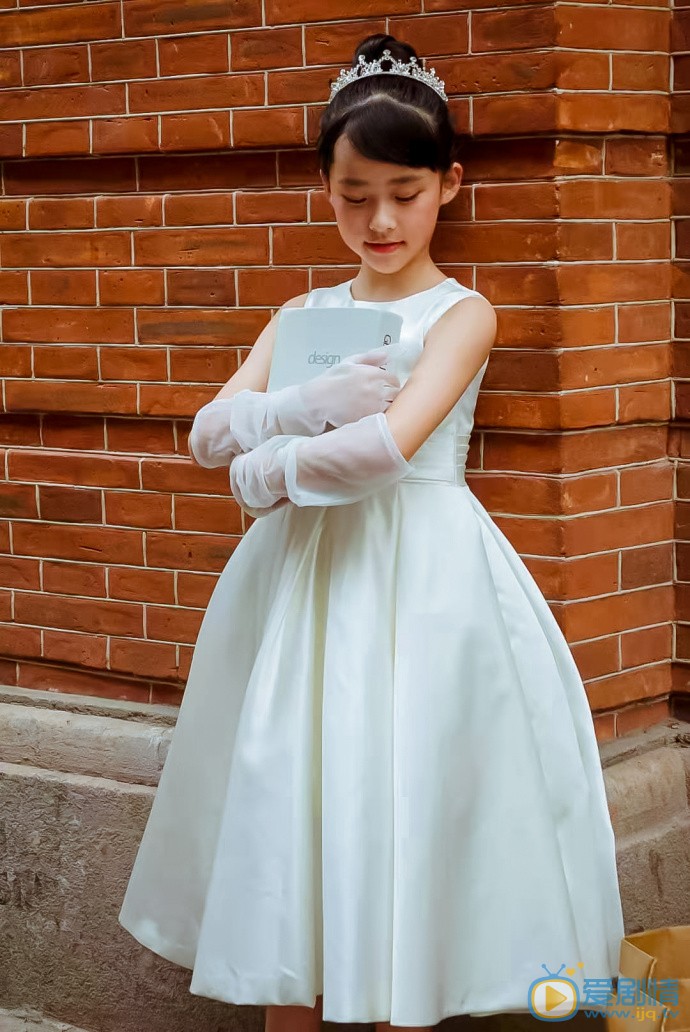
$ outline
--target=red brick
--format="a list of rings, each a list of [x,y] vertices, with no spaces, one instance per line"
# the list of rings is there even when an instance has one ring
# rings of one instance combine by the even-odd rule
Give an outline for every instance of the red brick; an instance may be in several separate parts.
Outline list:
[[[413,45],[418,54],[425,59],[434,58],[439,55],[451,55],[455,58],[469,50],[469,18],[467,14],[420,16],[401,18],[393,17],[389,19],[389,32],[397,37]],[[431,64],[427,59],[426,64],[430,70]]]
[[[203,5],[180,6],[178,0],[128,0],[125,10],[125,31],[128,36],[159,35],[206,31],[255,25],[261,22],[261,0],[234,0],[230,5],[224,0],[205,0]]]
[[[69,46],[42,48],[38,47],[25,50],[23,56],[23,85],[28,86],[82,82],[89,82],[89,67],[88,48],[84,45]]]
[[[616,721],[617,735],[620,736],[631,732],[644,730],[665,720],[670,716],[669,698],[665,697],[660,699],[627,707],[616,714]]]
[[[233,275],[231,270],[170,269],[167,273],[167,283],[168,305],[182,305],[235,307],[237,302]]]
[[[265,264],[268,260],[268,230],[262,227],[245,226],[240,228],[206,228],[143,230],[136,233],[134,241],[134,263],[146,266],[184,265],[195,266],[209,266],[243,264]]]
[[[100,305],[118,305],[163,304],[165,296],[164,274],[162,270],[98,270]]]
[[[177,37],[159,40],[160,75],[164,77],[175,75],[220,73],[229,71],[228,48],[228,36],[224,33],[219,34],[204,34],[187,37]],[[155,70],[146,76],[155,75]]]
[[[169,680],[177,677],[176,647],[174,643],[161,643],[147,640],[141,641],[134,641],[129,638],[110,637],[110,656],[109,669],[133,675],[140,679],[146,677]]]
[[[156,40],[135,39],[133,40],[120,40],[104,43],[91,43],[92,80],[99,82],[153,77],[157,74],[156,65]]]
[[[628,175],[641,176],[645,175],[662,176],[668,173],[668,158],[665,139],[662,135],[649,138],[637,138],[615,137],[607,141],[606,156],[606,172],[611,175]]]
[[[45,270],[31,270],[30,275],[33,303],[39,305],[96,305],[96,272],[92,270],[75,270],[47,269]]]
[[[302,52],[302,31],[299,25],[285,28],[264,28],[256,30],[235,31],[231,37],[231,66],[233,71],[242,71],[253,72],[260,69],[296,67],[303,65]]]
[[[92,116],[125,113],[125,88],[121,83],[107,85],[64,86],[59,88],[53,87],[5,90],[3,94],[3,119],[8,120],[19,119],[30,120],[53,117],[61,117],[67,110],[71,115],[81,118]]]
[[[299,4],[292,0],[265,0],[266,24],[273,25],[286,23],[332,21],[362,17],[367,18],[378,16],[393,16],[399,14],[418,14],[421,9],[420,0],[388,0],[384,5],[374,0],[331,0],[327,8],[318,0],[300,0]]]
[[[337,64],[349,66],[359,41],[372,33],[383,33],[387,32],[386,19],[383,15],[378,18],[363,20],[354,18],[341,22],[333,22],[316,25],[305,25],[304,30],[306,61],[308,65]]]
[[[26,126],[25,156],[67,155],[89,152],[89,121],[76,121],[46,122],[32,122]]]
[[[669,43],[670,19],[668,10],[634,10],[629,7],[597,5],[580,6],[564,3],[554,9],[557,32],[556,42],[561,47],[576,48],[639,51],[668,51]]]
[[[557,128],[564,130],[575,130],[587,132],[606,132],[626,130],[656,133],[670,127],[669,117],[670,111],[668,98],[664,96],[628,93],[602,93],[588,96],[583,93],[562,93],[558,100]]]
[[[668,54],[613,54],[612,59],[612,85],[614,90],[669,91],[670,86],[670,59]],[[675,89],[682,89],[681,85],[676,81],[674,72]]]
[[[196,150],[226,148],[230,141],[230,113],[213,111],[194,114],[161,116],[160,138],[162,151]]]
[[[287,146],[298,145],[306,142],[304,126],[304,109],[300,107],[283,107],[246,110],[236,110],[232,112],[232,138],[234,147],[279,146]]]
[[[158,119],[154,117],[139,117],[125,116],[120,118],[99,119],[93,123],[93,150],[94,154],[128,153],[134,151],[158,151]]]
[[[0,305],[19,305],[28,303],[28,273],[21,271],[0,271]],[[3,369],[6,369],[7,349],[3,347]]]
[[[558,23],[556,10],[546,5],[535,6],[513,10],[503,8],[499,10],[473,12],[471,24],[471,50],[476,53],[498,50],[513,50],[539,48],[551,46],[555,43]]]
[[[0,37],[6,47],[29,47],[38,45],[88,41],[121,37],[120,6],[119,2],[99,2],[98,7],[98,18],[84,17],[84,11],[77,6],[63,5],[54,8],[46,7],[20,11],[8,11],[0,14]]]
[[[489,54],[462,56],[449,60],[441,59],[435,62],[437,74],[444,80],[447,94],[477,94],[487,99],[488,94],[510,92],[524,94],[528,91],[545,90],[555,85],[557,69],[553,53],[530,53],[524,54]]]
[[[45,660],[70,664],[75,666],[90,667],[99,670],[107,667],[107,647],[108,639],[106,635],[95,636],[91,634],[62,632],[48,629],[43,632],[43,644],[42,655]]]
[[[242,305],[264,305],[273,306],[282,305],[287,300],[309,290],[309,280],[308,269],[242,269],[238,271],[239,300]]]
[[[274,190],[269,192],[237,191],[235,199],[238,223],[259,223],[298,222],[307,221],[307,198],[305,193]],[[194,204],[196,208],[203,199],[196,197]],[[312,197],[312,214],[313,212],[313,195]]]
[[[133,113],[157,113],[165,111],[192,110],[211,108],[234,108],[239,106],[262,104],[264,99],[264,84],[262,74],[226,75],[190,77],[134,82],[129,85],[129,111]]]

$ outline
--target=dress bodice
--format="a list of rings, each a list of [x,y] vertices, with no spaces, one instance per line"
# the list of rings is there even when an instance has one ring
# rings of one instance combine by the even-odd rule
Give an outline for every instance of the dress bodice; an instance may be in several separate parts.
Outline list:
[[[481,296],[478,292],[462,285],[454,278],[449,277],[432,287],[393,301],[366,301],[353,299],[350,280],[331,287],[317,288],[310,291],[305,302],[305,307],[371,307],[386,308],[400,314],[403,318],[399,344],[391,345],[391,353],[387,367],[399,379],[401,386],[405,383],[422,352],[426,335],[433,324],[457,301],[470,296]],[[400,481],[433,480],[461,484],[465,482],[465,468],[476,403],[482,379],[488,363],[487,358],[449,413],[411,458],[412,468]]]

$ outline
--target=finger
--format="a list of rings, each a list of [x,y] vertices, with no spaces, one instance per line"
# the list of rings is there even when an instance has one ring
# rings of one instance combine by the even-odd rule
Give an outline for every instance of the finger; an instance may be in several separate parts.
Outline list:
[[[351,356],[349,360],[365,364],[379,365],[383,359],[387,359],[388,355],[389,346],[382,346],[366,352]]]

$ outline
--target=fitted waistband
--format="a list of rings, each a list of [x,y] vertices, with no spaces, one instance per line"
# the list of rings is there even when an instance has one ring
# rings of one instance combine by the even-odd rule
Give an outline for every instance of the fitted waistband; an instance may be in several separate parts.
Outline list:
[[[454,427],[450,427],[436,430],[420,447],[410,461],[413,468],[400,479],[399,483],[410,482],[435,482],[466,486],[465,467],[469,444],[468,438],[457,434]]]
[[[455,477],[451,476],[445,471],[421,470],[415,470],[414,472],[406,475],[399,480],[398,483],[417,482],[429,482],[444,483],[453,486],[468,486],[465,479],[464,472],[460,470],[456,471]]]

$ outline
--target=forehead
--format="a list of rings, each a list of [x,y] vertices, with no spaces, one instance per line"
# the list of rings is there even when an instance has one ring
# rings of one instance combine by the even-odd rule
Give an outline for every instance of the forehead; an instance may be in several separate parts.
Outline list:
[[[374,185],[381,186],[420,182],[435,174],[431,169],[414,167],[372,160],[361,155],[353,146],[347,136],[343,135],[338,138],[334,147],[331,179],[341,186],[367,186]]]

